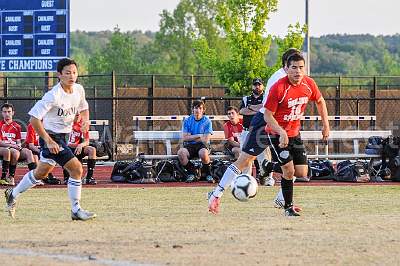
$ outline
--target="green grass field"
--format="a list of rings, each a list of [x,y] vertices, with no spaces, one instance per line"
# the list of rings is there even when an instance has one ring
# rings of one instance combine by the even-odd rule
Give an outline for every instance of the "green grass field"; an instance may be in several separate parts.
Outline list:
[[[302,217],[283,217],[282,211],[273,207],[272,201],[278,188],[261,187],[255,199],[246,203],[237,202],[228,192],[223,196],[221,213],[216,217],[208,213],[205,195],[210,188],[173,188],[83,189],[82,206],[98,213],[98,219],[88,222],[74,222],[70,221],[69,206],[66,189],[34,189],[22,195],[19,199],[15,220],[10,219],[5,211],[1,213],[0,262],[4,265],[71,265],[71,263],[82,265],[276,265],[397,265],[400,260],[400,186],[325,186],[321,187],[295,187],[295,202],[303,207]]]

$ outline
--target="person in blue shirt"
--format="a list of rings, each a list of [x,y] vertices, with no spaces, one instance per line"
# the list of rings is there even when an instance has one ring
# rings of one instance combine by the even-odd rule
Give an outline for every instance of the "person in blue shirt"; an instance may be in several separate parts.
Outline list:
[[[200,158],[203,165],[203,170],[205,173],[207,182],[214,183],[214,180],[210,172],[210,159],[209,155],[210,151],[210,135],[213,134],[211,119],[204,115],[205,111],[205,103],[199,99],[192,102],[193,110],[193,114],[183,121],[182,130],[183,147],[178,150],[178,156],[180,164],[187,170],[188,174],[186,182],[190,183],[199,180],[195,173],[195,167],[190,160],[194,158]]]

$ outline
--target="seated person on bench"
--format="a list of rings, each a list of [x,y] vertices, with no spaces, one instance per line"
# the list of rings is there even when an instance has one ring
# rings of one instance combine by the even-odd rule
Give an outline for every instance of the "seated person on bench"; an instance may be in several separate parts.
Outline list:
[[[8,148],[10,152],[10,156],[9,175],[5,181],[10,185],[14,186],[15,184],[14,178],[17,165],[19,159],[27,161],[29,170],[35,169],[37,165],[34,160],[32,152],[28,149],[22,148],[21,143],[21,126],[17,122],[13,121],[14,109],[13,105],[9,103],[4,103],[1,107],[2,115],[3,119],[0,123],[1,134],[0,139],[0,147]]]
[[[190,159],[197,158],[201,159],[203,166],[203,170],[206,176],[207,182],[214,183],[214,180],[211,174],[210,167],[210,134],[213,133],[211,120],[206,116],[204,114],[205,110],[205,106],[204,102],[200,100],[193,101],[193,114],[184,120],[182,128],[183,147],[178,150],[178,158],[180,163],[188,172],[188,176],[186,182],[190,183],[200,179],[195,174],[196,171],[194,166]]]
[[[242,133],[243,129],[242,119],[239,118],[239,110],[235,107],[230,105],[227,109],[227,115],[229,119],[229,121],[228,121],[223,125],[226,142],[225,147],[229,154],[233,156],[236,160],[238,158],[241,150],[240,147],[239,138],[240,140],[240,134]]]
[[[81,129],[82,125],[80,113],[77,113],[71,132],[69,136],[68,145],[71,149],[74,154],[81,162],[85,156],[88,156],[87,165],[87,172],[86,177],[82,179],[82,184],[88,184],[93,185],[97,184],[95,178],[93,178],[93,174],[96,162],[96,149],[89,145],[89,131],[83,133]],[[68,182],[69,177],[69,173],[65,169],[63,170],[64,176],[64,183]]]
[[[40,154],[39,137],[37,133],[35,131],[32,125],[29,123],[27,127],[27,132],[25,142],[25,147],[31,151],[32,152],[35,163],[37,164],[39,159]],[[56,185],[61,184],[61,180],[55,178],[53,174],[49,173],[48,177],[42,180],[44,183],[49,184],[54,184]]]

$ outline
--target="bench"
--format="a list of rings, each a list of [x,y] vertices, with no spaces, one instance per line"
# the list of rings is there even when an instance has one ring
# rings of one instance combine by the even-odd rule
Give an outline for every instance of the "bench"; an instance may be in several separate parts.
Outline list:
[[[324,144],[324,153],[319,155],[319,146],[322,145],[320,141],[321,139],[321,131],[301,131],[301,137],[305,142],[310,141],[315,142],[315,154],[307,156],[314,159],[324,158],[346,159],[367,158],[372,158],[379,157],[379,155],[373,155],[361,154],[359,150],[359,140],[366,140],[372,136],[379,136],[386,138],[392,134],[391,130],[349,130],[337,131],[335,130],[331,131],[329,141],[338,140],[351,140],[353,143],[353,153],[345,154],[329,154],[329,145]],[[163,141],[166,148],[166,155],[140,155],[144,159],[155,159],[176,158],[176,155],[172,155],[172,148],[171,143],[172,141],[179,142],[181,139],[181,131],[133,131],[133,139],[139,143],[141,141]],[[224,131],[215,131],[210,137],[210,141],[221,141],[225,140]],[[138,145],[136,151],[136,156],[139,155]]]

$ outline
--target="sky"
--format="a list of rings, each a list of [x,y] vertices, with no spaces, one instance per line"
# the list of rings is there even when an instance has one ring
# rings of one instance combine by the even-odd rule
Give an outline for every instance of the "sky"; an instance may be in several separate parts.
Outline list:
[[[330,34],[357,34],[390,35],[400,33],[400,28],[397,18],[400,8],[400,0],[309,0],[309,28],[310,36],[315,37]],[[160,13],[165,9],[172,12],[180,0],[71,0],[71,30],[99,31],[104,30],[113,30],[116,25],[123,31],[142,30],[158,31],[159,27]],[[269,34],[284,36],[287,31],[288,24],[305,23],[305,0],[278,0],[278,11],[272,14],[266,26]]]

